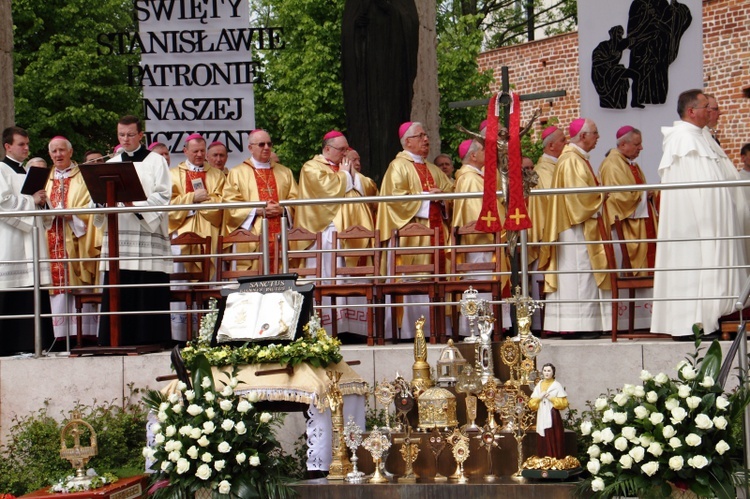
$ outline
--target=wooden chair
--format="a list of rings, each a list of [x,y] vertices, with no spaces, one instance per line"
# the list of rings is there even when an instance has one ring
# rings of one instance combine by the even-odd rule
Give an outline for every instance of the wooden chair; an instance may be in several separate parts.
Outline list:
[[[430,302],[437,302],[439,295],[438,291],[439,259],[439,251],[438,244],[440,227],[430,228],[418,223],[410,223],[399,229],[393,231],[391,239],[395,249],[388,252],[387,261],[387,273],[391,278],[377,286],[378,298],[378,303],[385,303],[387,297],[402,297],[410,295],[428,295]],[[443,307],[430,306],[431,326],[430,343],[436,343],[438,338],[444,338],[444,317],[442,313]],[[402,246],[401,239],[406,237],[419,238],[429,238],[429,244],[425,247],[421,245],[413,246]],[[400,339],[400,333],[397,326],[396,314],[392,316],[392,338],[395,343]],[[429,262],[424,264],[414,263],[410,260],[415,257],[425,257]],[[401,276],[405,276],[424,275],[416,280],[403,280]],[[384,324],[384,309],[378,308],[380,316],[379,323]]]
[[[185,304],[187,310],[192,310],[195,303],[201,303],[197,297],[206,289],[206,283],[210,281],[212,268],[211,249],[211,236],[201,236],[193,232],[187,232],[170,239],[171,246],[188,246],[189,252],[173,256],[174,262],[183,264],[181,270],[170,273],[170,281],[179,287],[170,289],[170,302],[180,302]],[[192,340],[192,312],[187,312],[187,340]],[[187,285],[176,284],[180,281],[187,281]]]
[[[300,278],[319,279],[322,274],[322,254],[319,250],[322,245],[321,233],[313,233],[301,227],[296,227],[288,231],[287,236],[287,241],[289,245],[288,252],[290,263],[290,267],[289,271],[296,273]],[[316,289],[315,301],[319,304],[321,299]],[[309,259],[314,259],[314,266],[306,265]],[[315,282],[317,289],[318,282]]]
[[[606,257],[608,269],[612,271],[609,275],[612,293],[612,341],[616,343],[618,336],[618,300],[623,292],[627,292],[627,296],[631,300],[626,302],[628,307],[628,333],[619,335],[626,338],[647,338],[665,337],[665,335],[657,335],[649,333],[639,334],[634,332],[635,312],[634,302],[636,290],[653,288],[653,272],[649,272],[648,275],[640,275],[632,269],[627,248],[627,241],[624,239],[620,220],[616,216],[614,224],[616,239],[612,239],[612,233],[610,227],[606,225],[603,217],[599,217],[597,221]],[[618,266],[615,255],[613,244],[619,244],[622,254],[622,265]]]
[[[217,281],[227,281],[236,280],[241,277],[259,276],[263,274],[262,263],[262,254],[248,255],[248,248],[251,244],[260,247],[260,237],[247,229],[240,228],[227,235],[219,235],[217,247],[218,251],[216,277]]]
[[[502,237],[499,231],[493,234],[493,248],[482,250],[475,248],[468,248],[462,245],[462,239],[468,235],[484,235],[488,234],[476,229],[476,221],[460,227],[454,227],[451,233],[451,243],[453,255],[453,268],[452,273],[464,275],[446,280],[438,280],[439,301],[450,301],[456,303],[460,301],[460,295],[471,286],[479,292],[491,293],[493,301],[500,301],[502,297],[502,281],[499,273],[509,270],[503,268],[502,262],[507,260],[502,243]],[[493,337],[494,341],[500,341],[502,329],[502,307],[499,302],[492,306],[496,321]],[[478,251],[492,253],[491,261],[486,262],[471,262],[467,261],[468,256]],[[451,312],[454,341],[458,340],[459,322],[459,311],[456,305]],[[473,277],[473,273],[493,274],[490,276]]]
[[[367,346],[375,345],[374,330],[375,314],[372,306],[377,300],[376,284],[380,274],[380,243],[379,230],[369,230],[357,224],[341,232],[333,232],[332,273],[332,283],[317,285],[321,297],[330,297],[335,315],[336,297],[363,297],[370,306],[366,309],[367,325]],[[354,241],[364,242],[367,247],[360,249],[343,249],[338,247]],[[338,337],[338,321],[334,319],[332,323],[332,337]],[[370,279],[347,281],[349,277],[370,277]],[[384,344],[383,338],[379,336],[378,340],[379,344]]]

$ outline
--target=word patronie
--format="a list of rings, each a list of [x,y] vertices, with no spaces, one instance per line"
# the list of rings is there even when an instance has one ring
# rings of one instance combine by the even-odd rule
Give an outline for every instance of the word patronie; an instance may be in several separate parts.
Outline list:
[[[196,86],[201,87],[223,85],[245,85],[259,83],[260,79],[259,72],[261,64],[257,61],[238,61],[240,62],[210,63],[206,64],[202,63],[193,65],[183,64],[152,64],[128,65],[128,84],[132,87],[139,87],[143,85],[151,87],[184,87]]]

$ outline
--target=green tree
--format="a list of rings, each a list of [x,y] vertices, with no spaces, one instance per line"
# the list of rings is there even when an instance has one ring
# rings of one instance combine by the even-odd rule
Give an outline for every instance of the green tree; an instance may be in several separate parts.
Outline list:
[[[345,125],[341,73],[341,29],[344,0],[262,0],[250,7],[256,12],[263,12],[262,17],[272,24],[283,27],[284,49],[263,54],[264,61],[263,84],[255,86],[256,126],[267,129],[278,146],[276,151],[283,163],[295,171],[299,171],[303,163],[316,154],[320,153],[323,135],[329,130],[335,128],[343,131]]]
[[[133,5],[131,0],[104,0],[93,2],[82,0],[52,0],[45,2],[30,0],[13,0],[12,5],[13,20],[16,124],[29,130],[31,142],[31,155],[48,156],[46,148],[50,137],[62,134],[72,142],[78,159],[88,149],[109,149],[114,142],[115,125],[120,116],[127,113],[140,114],[140,89],[127,86],[127,64],[138,64],[138,55],[97,55],[97,35],[104,33],[133,31],[134,24],[131,14]]]

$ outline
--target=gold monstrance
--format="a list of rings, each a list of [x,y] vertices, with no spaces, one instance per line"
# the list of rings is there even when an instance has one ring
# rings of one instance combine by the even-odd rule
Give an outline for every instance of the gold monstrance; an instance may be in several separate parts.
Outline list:
[[[81,482],[90,482],[91,477],[86,475],[84,468],[90,459],[98,454],[97,438],[96,433],[91,425],[81,419],[81,414],[78,409],[72,412],[73,418],[63,428],[61,434],[61,449],[60,454],[61,458],[68,460],[76,471],[72,483]],[[90,439],[89,446],[82,446],[80,440],[84,430],[80,427],[85,427],[90,433]],[[73,447],[68,447],[67,442],[68,437],[72,437],[73,441]]]
[[[344,480],[349,472],[353,471],[353,467],[348,457],[344,435],[343,398],[339,385],[340,379],[343,373],[338,371],[328,370],[325,372],[331,381],[327,393],[327,398],[329,406],[331,410],[332,432],[332,461],[329,468],[328,480]]]

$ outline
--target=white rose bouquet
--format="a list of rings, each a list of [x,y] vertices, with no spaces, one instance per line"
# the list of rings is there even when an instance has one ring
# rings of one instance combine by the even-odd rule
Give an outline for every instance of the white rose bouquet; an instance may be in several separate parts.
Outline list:
[[[290,469],[287,461],[292,458],[284,456],[274,434],[272,416],[255,408],[253,400],[239,396],[234,392],[239,382],[231,376],[223,388],[217,392],[208,359],[199,355],[194,362],[191,388],[180,381],[179,392],[166,396],[156,391],[150,391],[144,400],[157,416],[158,422],[152,424],[151,429],[154,436],[154,446],[144,447],[144,455],[152,460],[154,473],[150,491],[156,499],[193,497],[199,489],[211,489],[215,498],[287,498],[293,495],[285,470]]]
[[[742,414],[749,400],[750,393],[743,382],[734,393],[726,394],[716,382],[721,366],[722,353],[718,341],[713,341],[704,358],[699,358],[699,351],[677,365],[677,376],[674,380],[662,372],[654,376],[645,370],[641,374],[642,386],[625,385],[621,391],[602,396],[593,403],[590,418],[581,424],[582,439],[589,451],[583,460],[590,475],[580,490],[593,491],[593,498],[618,496],[669,497],[672,487],[692,491],[701,497],[735,498],[735,472],[742,470],[741,432],[732,432],[733,425],[741,427]]]

